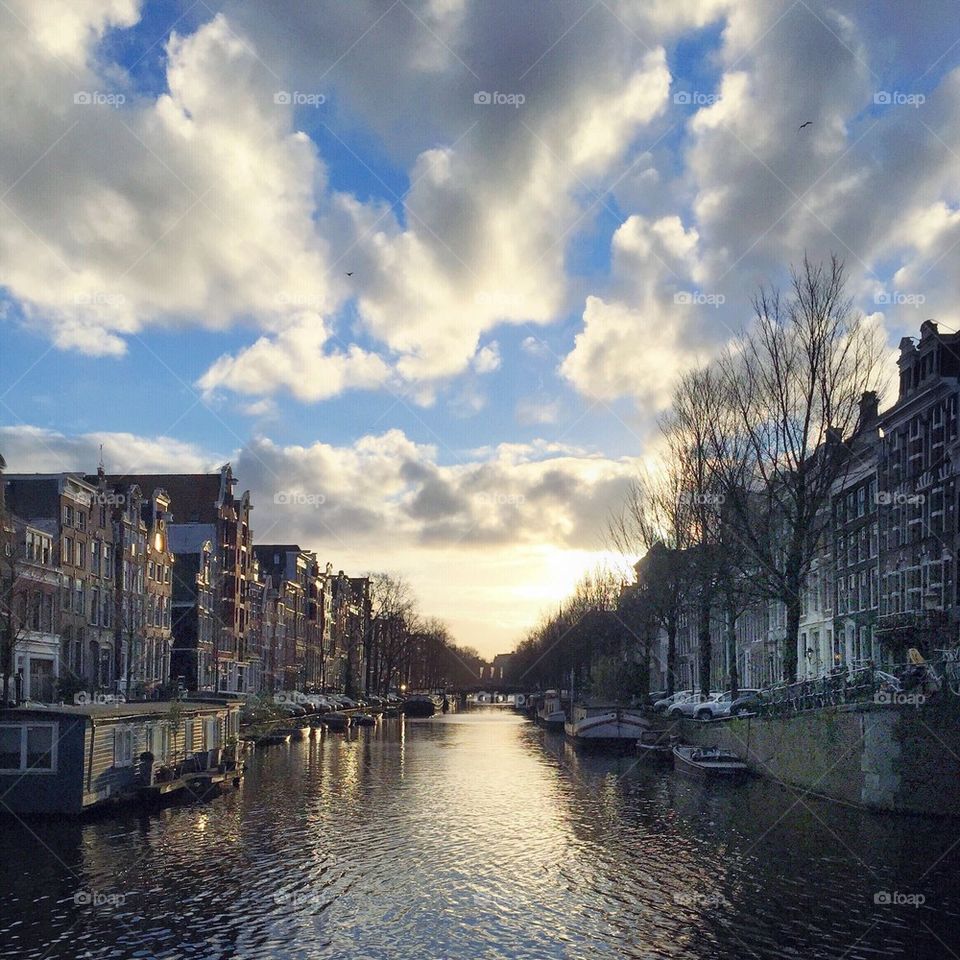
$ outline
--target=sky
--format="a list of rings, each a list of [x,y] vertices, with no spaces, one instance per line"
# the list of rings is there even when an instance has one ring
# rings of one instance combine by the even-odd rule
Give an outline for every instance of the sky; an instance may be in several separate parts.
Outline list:
[[[656,444],[657,424],[678,373],[717,354],[750,321],[750,298],[760,284],[782,285],[802,256],[844,258],[856,307],[885,333],[892,349],[927,318],[960,328],[960,23],[956,1],[837,3],[794,0],[372,0],[155,2],[147,0],[4,0],[0,13],[0,448],[11,472],[94,470],[101,453],[110,472],[214,470],[227,461],[253,498],[256,541],[297,543],[347,571],[386,570],[409,579],[426,613],[447,619],[457,639],[489,655],[512,648],[542,610],[555,607],[581,574],[607,558],[606,520]]]

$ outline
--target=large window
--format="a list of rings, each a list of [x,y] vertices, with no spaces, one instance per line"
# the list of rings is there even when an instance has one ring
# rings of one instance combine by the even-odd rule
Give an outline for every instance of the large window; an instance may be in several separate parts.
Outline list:
[[[132,727],[126,726],[117,726],[114,730],[114,766],[128,766],[132,764],[133,760],[133,731]]]
[[[0,724],[0,772],[43,773],[56,772],[57,725],[52,723],[29,724]]]

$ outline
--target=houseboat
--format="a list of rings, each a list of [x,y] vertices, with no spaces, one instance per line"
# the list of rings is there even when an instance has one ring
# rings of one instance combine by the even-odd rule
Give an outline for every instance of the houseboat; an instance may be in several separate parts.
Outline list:
[[[563,731],[567,717],[562,705],[561,697],[557,691],[550,690],[546,692],[541,703],[537,709],[536,718],[537,723],[551,730]]]
[[[207,778],[237,766],[224,758],[223,747],[233,747],[239,734],[240,702],[153,701],[124,703],[38,704],[0,710],[0,794],[8,811],[17,814],[55,814],[78,815],[105,803],[173,793],[185,784],[184,774],[201,773]]]
[[[650,726],[650,720],[637,711],[617,705],[603,704],[579,704],[574,707],[572,717],[564,726],[565,735],[576,745],[633,750],[641,736]]]

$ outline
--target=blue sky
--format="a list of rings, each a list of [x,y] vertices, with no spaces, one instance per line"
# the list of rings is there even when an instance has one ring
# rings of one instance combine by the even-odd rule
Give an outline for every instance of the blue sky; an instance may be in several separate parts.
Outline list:
[[[933,2],[905,18],[901,4],[706,1],[658,5],[572,0],[416,0],[262,4],[52,0],[42,14],[27,0],[2,8],[6,134],[0,140],[0,292],[0,447],[13,469],[90,469],[101,445],[115,469],[208,469],[230,458],[255,494],[260,539],[297,540],[350,570],[387,568],[410,578],[428,612],[448,618],[458,636],[490,653],[510,645],[604,553],[603,521],[656,443],[656,424],[677,373],[716,354],[749,321],[749,298],[759,283],[780,283],[803,253],[844,256],[855,305],[895,343],[929,315],[956,328],[960,229],[957,20],[951,2]],[[302,515],[276,509],[272,495],[286,487],[324,493],[324,508]],[[476,103],[480,90],[514,98],[512,103]]]

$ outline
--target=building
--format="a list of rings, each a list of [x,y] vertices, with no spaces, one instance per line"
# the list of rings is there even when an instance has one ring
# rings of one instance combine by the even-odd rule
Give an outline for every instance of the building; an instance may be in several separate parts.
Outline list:
[[[231,466],[228,462],[216,474],[164,474],[127,476],[126,482],[135,483],[143,490],[164,489],[169,496],[172,519],[168,526],[168,535],[178,564],[180,560],[179,549],[187,549],[191,565],[197,569],[202,564],[202,544],[210,543],[209,585],[213,598],[213,633],[210,651],[199,649],[197,635],[181,637],[174,634],[174,649],[186,658],[194,657],[194,668],[183,673],[183,660],[178,661],[178,675],[196,676],[200,655],[209,653],[212,678],[209,685],[219,692],[240,693],[248,690],[250,664],[247,658],[249,603],[249,585],[253,579],[253,551],[250,515],[252,508],[248,491],[237,497],[234,488],[238,481],[233,475]],[[186,573],[173,590],[174,601],[180,614],[191,601],[190,592],[198,588],[194,578],[200,569]]]
[[[856,434],[850,442],[849,464],[834,486],[831,507],[832,529],[832,572],[834,583],[835,611],[832,636],[818,651],[816,675],[821,675],[833,668],[862,666],[868,661],[879,662],[882,658],[875,635],[880,593],[878,462],[881,443],[877,394],[867,393],[861,402],[860,420]]]
[[[917,647],[927,654],[957,642],[958,631],[957,558],[957,475],[960,458],[957,425],[957,396],[960,385],[960,334],[941,334],[936,323],[928,320],[921,325],[919,341],[904,337],[900,343],[898,399],[879,419],[882,433],[877,474],[880,601],[875,633],[884,659],[903,662],[907,647]]]
[[[45,675],[37,683],[47,692],[62,670],[77,683],[93,690],[112,688],[117,676],[113,644],[97,630],[90,630],[90,527],[91,509],[97,490],[77,474],[61,473],[57,474],[8,474],[4,476],[6,509],[19,518],[36,534],[41,533],[48,537],[53,545],[53,564],[59,575],[60,597],[58,616],[59,642],[55,654],[49,642],[44,643],[44,655],[36,657],[26,656],[23,662],[25,691],[34,687],[30,673],[32,659],[38,660],[35,667]]]
[[[217,622],[216,577],[215,570],[216,554],[212,540],[208,539],[209,527],[203,524],[171,524],[168,528],[168,545],[175,558],[173,569],[171,602],[172,618],[171,679],[176,686],[185,690],[214,691],[215,675],[214,669],[215,643],[214,638]]]

